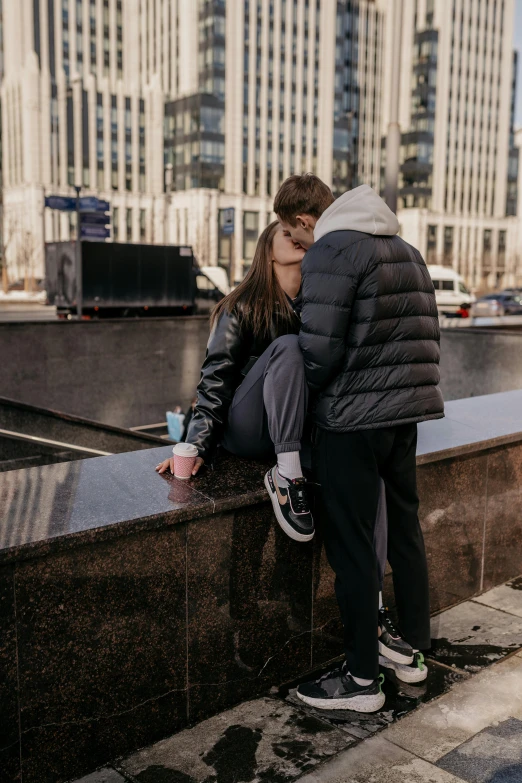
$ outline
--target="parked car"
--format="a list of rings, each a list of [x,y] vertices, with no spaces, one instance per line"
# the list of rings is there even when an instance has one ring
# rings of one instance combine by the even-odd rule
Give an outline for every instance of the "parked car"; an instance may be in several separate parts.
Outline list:
[[[437,265],[428,265],[428,269],[434,285],[437,304],[440,314],[445,315],[462,315],[464,311],[467,313],[475,300],[475,296],[469,291],[465,284],[464,280],[456,271],[451,268]]]
[[[473,305],[471,312],[472,317],[485,317],[511,315],[522,315],[522,294],[505,291],[504,292],[489,294],[482,297]]]

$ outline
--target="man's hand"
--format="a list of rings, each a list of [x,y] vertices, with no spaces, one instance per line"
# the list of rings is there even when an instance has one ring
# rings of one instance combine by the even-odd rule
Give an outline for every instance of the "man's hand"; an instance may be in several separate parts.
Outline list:
[[[156,466],[155,470],[160,474],[164,474],[168,469],[173,476],[174,474],[174,457],[171,457],[164,460],[163,462]],[[204,459],[197,456],[194,467],[192,471],[192,475],[195,476],[198,472],[201,467],[204,463]]]

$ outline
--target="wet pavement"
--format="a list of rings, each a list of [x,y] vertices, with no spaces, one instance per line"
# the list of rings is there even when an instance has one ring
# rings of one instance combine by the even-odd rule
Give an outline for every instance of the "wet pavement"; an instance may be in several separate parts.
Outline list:
[[[85,777],[75,783],[284,783],[297,780],[307,783],[415,783],[459,783],[522,783],[522,579],[518,579],[448,610],[432,619],[433,648],[427,660],[428,681],[414,686],[399,682],[394,673],[386,670],[383,688],[387,698],[384,710],[366,715],[349,711],[314,710],[296,699],[297,681],[272,690],[269,696],[245,702]],[[314,679],[325,670],[314,672]]]

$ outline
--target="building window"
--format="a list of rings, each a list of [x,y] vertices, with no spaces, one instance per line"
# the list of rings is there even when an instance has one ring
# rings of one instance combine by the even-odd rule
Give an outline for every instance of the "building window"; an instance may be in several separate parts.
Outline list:
[[[436,263],[437,239],[437,225],[428,225],[427,250],[427,263],[432,264]]]
[[[98,92],[96,100],[96,149],[97,171],[97,185],[98,189],[104,189],[104,128],[103,105],[103,94]]]
[[[220,209],[218,213],[218,235],[219,239],[218,244],[218,264],[228,269],[230,264],[231,252],[231,245],[232,237],[228,235],[223,235],[223,230],[225,215],[225,210]]]
[[[118,207],[113,207],[112,214],[113,241],[118,241],[119,235],[119,211]]]
[[[72,93],[67,94],[67,154],[68,176],[68,185],[75,185],[75,171],[74,148],[74,118]]]
[[[498,257],[499,263],[504,263],[506,255],[506,242],[507,234],[506,230],[500,230],[498,236]]]
[[[443,261],[445,265],[452,266],[453,256],[453,252],[454,230],[453,226],[446,226],[444,229],[444,256]]]
[[[126,239],[128,242],[132,241],[132,208],[126,208]]]
[[[141,240],[145,240],[146,236],[146,210],[144,209],[140,209],[139,219],[140,231],[140,238]]]
[[[252,211],[245,211],[243,214],[243,258],[246,264],[250,264],[253,259],[257,243],[259,231],[259,213]]]
[[[89,112],[87,91],[82,90],[82,152],[83,174],[83,184],[86,188],[90,186],[89,153]]]

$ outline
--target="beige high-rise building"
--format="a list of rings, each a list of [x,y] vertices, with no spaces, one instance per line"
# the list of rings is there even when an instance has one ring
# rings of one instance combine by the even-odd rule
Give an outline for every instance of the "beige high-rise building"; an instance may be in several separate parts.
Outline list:
[[[114,240],[193,244],[201,265],[233,263],[232,279],[239,280],[251,262],[258,234],[270,220],[274,193],[289,173],[313,170],[339,193],[364,181],[379,190],[386,161],[383,141],[393,114],[392,97],[397,94],[401,144],[399,214],[403,234],[434,262],[455,265],[474,286],[518,279],[516,202],[518,151],[512,138],[513,56],[511,42],[514,0],[266,0],[24,0],[3,2],[2,156],[4,207],[3,234],[11,279],[28,274],[43,276],[43,240],[68,239],[74,231],[74,215],[43,210],[43,194],[72,195],[74,184],[111,202]],[[231,239],[222,232],[224,209],[235,208],[235,233]],[[400,12],[399,58],[393,29]]]
[[[453,266],[478,290],[522,283],[522,270],[516,232],[518,151],[514,141],[514,110],[516,59],[511,43],[514,19],[514,0],[402,0],[402,51],[399,116],[402,134],[401,140],[398,214],[404,237],[421,249],[428,262]]]

